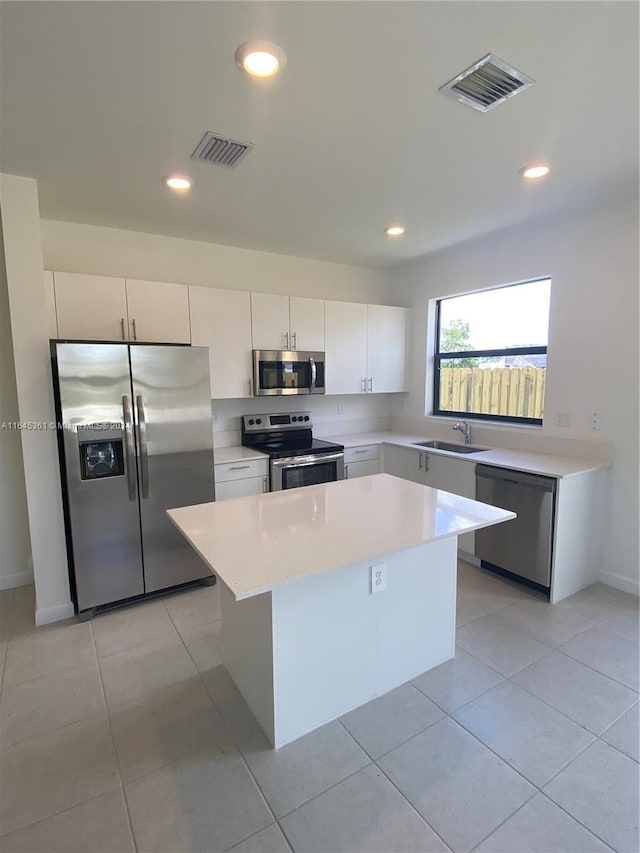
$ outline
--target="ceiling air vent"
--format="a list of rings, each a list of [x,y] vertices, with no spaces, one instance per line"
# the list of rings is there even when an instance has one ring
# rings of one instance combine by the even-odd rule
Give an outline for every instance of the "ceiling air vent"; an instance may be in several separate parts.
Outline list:
[[[228,138],[214,132],[206,132],[192,154],[191,159],[229,168],[235,167],[250,151],[253,147],[253,143],[242,142]]]
[[[532,85],[536,81],[490,53],[448,82],[437,90],[477,110],[485,112]]]

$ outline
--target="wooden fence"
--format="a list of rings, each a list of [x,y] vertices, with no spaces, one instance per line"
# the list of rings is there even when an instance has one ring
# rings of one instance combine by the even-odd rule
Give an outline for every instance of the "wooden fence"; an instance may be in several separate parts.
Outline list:
[[[454,411],[513,416],[542,419],[543,414],[545,375],[545,368],[519,367],[489,368],[453,367],[442,367],[440,375],[440,409],[446,411]]]

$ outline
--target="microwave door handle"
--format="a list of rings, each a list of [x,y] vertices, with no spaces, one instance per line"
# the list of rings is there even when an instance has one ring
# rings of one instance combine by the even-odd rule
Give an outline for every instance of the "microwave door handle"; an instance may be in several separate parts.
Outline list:
[[[310,357],[309,359],[310,371],[310,378],[309,393],[313,394],[316,386],[317,372],[316,364],[314,358]]]
[[[128,395],[122,395],[123,421],[123,435],[126,457],[126,467],[129,501],[134,502],[136,498],[137,487],[136,483],[135,462],[135,453],[133,445],[133,421]]]
[[[146,422],[142,395],[136,395],[136,402],[138,421],[139,450],[140,454],[141,488],[143,500],[149,498],[149,480],[148,457],[148,447]]]

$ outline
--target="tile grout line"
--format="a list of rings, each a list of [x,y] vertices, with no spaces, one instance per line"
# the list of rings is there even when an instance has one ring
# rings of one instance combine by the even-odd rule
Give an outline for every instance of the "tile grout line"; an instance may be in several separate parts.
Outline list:
[[[22,831],[94,800],[114,790],[120,790],[125,802],[132,840],[135,847],[135,839],[130,825],[130,821],[119,765],[106,697],[104,691],[101,674],[93,641],[93,634],[91,630],[93,651],[96,661],[99,679],[105,707],[103,712],[94,713],[45,733],[24,740],[10,747],[2,748],[7,750],[17,746],[22,746],[29,740],[34,740],[40,737],[47,737],[70,726],[91,718],[101,716],[106,713],[118,775],[118,779],[114,786],[70,805],[64,808],[31,822],[8,833],[0,833],[0,837],[5,838],[16,832]]]
[[[111,711],[107,698],[103,680],[103,676],[97,651],[93,630],[93,626],[90,621],[90,627],[93,646],[98,672],[102,695],[106,711],[111,739],[118,775],[121,793],[124,804],[127,817],[127,821],[132,843],[135,851],[138,851],[138,846],[137,839],[135,834],[128,800],[122,775],[119,756],[111,718]]]
[[[94,795],[87,799],[71,805],[57,811],[51,814],[41,817],[36,820],[10,831],[7,833],[0,832],[0,840],[9,838],[12,835],[18,833],[36,826],[61,815],[71,811],[74,809],[91,802],[105,795],[114,791],[121,790],[121,784],[115,784],[114,786]]]
[[[395,749],[409,742],[412,738],[417,736],[445,718],[435,721],[420,732],[404,741],[385,753],[377,759],[373,758],[359,742],[349,731],[338,717],[337,721],[347,733],[370,759],[370,764],[364,767],[372,766],[375,767],[396,791],[418,817],[442,842],[448,850],[452,849],[404,794],[387,775],[383,769],[377,762],[386,755],[387,755]],[[363,766],[357,773],[351,774],[350,778],[365,769]],[[341,783],[337,783],[333,787]]]
[[[584,725],[571,717],[565,712],[556,707],[546,700],[540,697],[531,690],[515,681],[512,680],[514,676],[505,679],[514,686],[524,691],[538,701],[542,703],[555,712],[559,714],[574,725],[582,729],[595,738],[600,738],[600,735],[613,725],[637,703],[638,697],[635,698],[632,703],[615,718],[613,722],[608,725],[600,732],[593,732]],[[518,675],[518,672],[513,675]]]
[[[585,666],[595,672],[606,677],[624,687],[637,693],[639,691],[634,687],[600,671],[593,666],[582,661],[576,658],[559,648],[555,650],[563,654],[567,657]]]

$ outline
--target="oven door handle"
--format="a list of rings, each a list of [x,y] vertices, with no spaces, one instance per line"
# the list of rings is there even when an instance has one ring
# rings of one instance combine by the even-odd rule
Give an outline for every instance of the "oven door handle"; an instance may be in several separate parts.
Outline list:
[[[331,462],[338,461],[344,458],[344,452],[336,452],[338,453],[322,454],[311,456],[302,456],[273,459],[271,463],[274,468],[286,469],[300,467],[307,467],[327,462]]]
[[[309,393],[312,394],[314,393],[316,385],[317,374],[317,370],[315,361],[313,357],[309,357],[310,372],[310,376]]]

